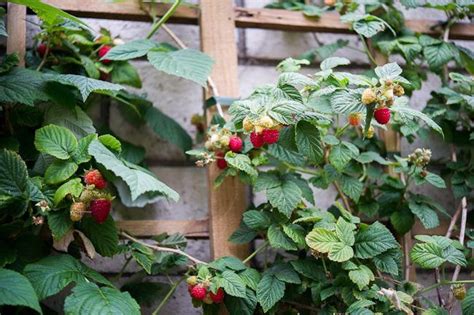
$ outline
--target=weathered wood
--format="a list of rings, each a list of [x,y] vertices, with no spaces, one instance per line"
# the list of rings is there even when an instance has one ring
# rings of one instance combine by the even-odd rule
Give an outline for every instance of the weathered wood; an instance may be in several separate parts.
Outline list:
[[[317,19],[306,18],[301,12],[284,10],[257,8],[248,8],[234,7],[234,17],[236,26],[242,28],[252,28],[287,31],[353,34],[348,25],[341,22],[338,14],[328,13]],[[150,19],[147,13],[141,9],[137,1],[130,0],[125,2],[109,3],[104,0],[44,0],[44,2],[54,5],[79,17],[85,17],[128,20],[149,21]],[[171,19],[169,23],[198,24],[199,9],[192,6],[181,6]],[[437,35],[440,31],[434,28],[438,22],[431,20],[406,20],[407,27],[416,32],[432,35]],[[450,39],[461,39],[465,40],[474,39],[474,25],[469,23],[456,23],[451,28]],[[158,17],[165,12],[169,5],[165,4],[155,4]],[[145,7],[150,5],[146,3]]]
[[[215,62],[211,76],[217,89],[222,96],[233,97],[239,97],[238,72],[238,65],[233,4],[233,0],[201,0],[200,4],[201,8],[200,25],[202,50],[213,58]],[[229,243],[228,238],[239,226],[242,214],[247,204],[247,195],[245,186],[235,177],[228,177],[217,189],[213,188],[215,179],[221,172],[214,163],[208,169],[209,193],[209,209],[211,253],[214,258],[229,255],[244,258],[248,252],[248,246]],[[214,111],[209,110],[207,118],[209,122]]]
[[[207,218],[202,220],[135,220],[117,221],[116,224],[118,229],[125,231],[134,236],[143,237],[158,235],[162,233],[180,233],[191,238],[207,238],[209,235],[208,222]]]
[[[11,3],[8,3],[7,10],[7,30],[8,34],[7,41],[7,53],[10,54],[14,53],[18,53],[20,61],[19,65],[23,67],[25,63],[26,43],[26,7],[24,6]]]

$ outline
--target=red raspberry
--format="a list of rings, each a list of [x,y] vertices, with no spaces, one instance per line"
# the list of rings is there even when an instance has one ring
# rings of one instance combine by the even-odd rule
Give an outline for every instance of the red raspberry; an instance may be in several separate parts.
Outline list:
[[[264,143],[271,144],[275,143],[278,141],[279,137],[279,130],[273,129],[266,129],[262,131],[262,136]]]
[[[101,224],[106,221],[111,209],[111,201],[107,199],[95,199],[90,202],[89,208],[91,212],[92,217],[96,220],[97,223]]]
[[[257,132],[252,132],[250,135],[250,139],[254,147],[255,148],[259,148],[263,146],[264,144],[264,142],[262,134],[256,133]]]
[[[377,122],[384,125],[388,123],[390,120],[391,114],[389,108],[385,107],[381,107],[383,108],[376,109],[374,112],[374,117]]]
[[[94,170],[87,171],[84,176],[84,182],[88,185],[93,185],[98,189],[103,189],[107,186],[107,182],[103,177],[101,173],[96,169],[92,169]]]
[[[232,136],[230,137],[229,146],[230,150],[236,153],[242,152],[241,151],[243,146],[243,142],[241,138],[237,136]]]
[[[47,46],[46,44],[42,43],[40,43],[37,47],[36,49],[38,54],[41,58],[46,54]]]
[[[224,157],[224,153],[222,152],[218,152],[216,153],[217,161],[217,165],[219,169],[226,169],[228,165]]]
[[[358,113],[350,113],[348,117],[348,120],[349,124],[356,127],[360,125],[361,123],[361,114],[357,112]]]
[[[212,291],[209,293],[210,297],[214,303],[218,304],[223,302],[225,293],[224,294],[224,290],[222,288],[218,288],[216,294],[212,293]]]
[[[202,300],[206,297],[207,293],[207,291],[205,287],[203,285],[199,284],[192,288],[190,294],[193,298],[198,300]]]
[[[194,285],[188,284],[188,292],[191,294],[192,289],[197,285]]]
[[[98,54],[99,58],[100,59],[106,55],[112,48],[111,46],[105,45],[98,50]],[[112,61],[108,59],[104,59],[100,61],[104,64],[107,64],[111,62]]]

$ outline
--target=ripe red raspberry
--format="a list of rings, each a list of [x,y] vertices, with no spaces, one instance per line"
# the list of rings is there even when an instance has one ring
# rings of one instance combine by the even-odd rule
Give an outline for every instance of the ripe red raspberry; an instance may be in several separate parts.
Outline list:
[[[259,148],[263,146],[264,144],[264,142],[262,134],[256,133],[257,132],[253,132],[250,134],[250,138],[252,145],[253,143],[254,148]]]
[[[376,109],[374,113],[374,117],[377,122],[384,125],[388,123],[390,120],[391,115],[390,110],[386,107],[381,107],[383,108]]]
[[[188,292],[191,294],[192,289],[197,285],[194,285],[188,284]]]
[[[226,169],[228,165],[224,157],[224,153],[222,152],[217,152],[216,155],[217,160],[216,162],[219,169]]]
[[[199,284],[198,284],[191,289],[190,295],[194,298],[198,300],[203,300],[206,296],[207,292],[206,288],[203,285]]]
[[[236,153],[242,152],[241,151],[243,146],[243,142],[241,138],[237,136],[231,136],[229,142],[229,146],[230,150]]]
[[[349,124],[356,127],[360,125],[361,123],[361,114],[357,112],[358,113],[350,113],[348,117],[348,120]]]
[[[99,58],[100,59],[106,55],[112,48],[111,46],[105,45],[98,50],[98,54]],[[107,64],[111,62],[111,60],[107,59],[102,59],[104,60],[100,60],[103,64]]]
[[[40,43],[37,47],[36,49],[38,54],[41,58],[46,54],[47,46],[46,44],[42,43]]]
[[[262,131],[262,136],[264,143],[271,144],[275,143],[278,141],[279,137],[279,130],[273,129],[266,129]]]
[[[101,173],[96,169],[92,169],[94,170],[87,171],[84,176],[84,182],[88,185],[93,185],[98,189],[103,189],[107,186],[107,182],[103,177]]]
[[[222,288],[218,288],[217,292],[215,294],[211,292],[209,293],[210,297],[214,303],[218,304],[223,302],[225,293],[224,294],[224,290]]]
[[[111,209],[111,201],[107,199],[95,199],[90,202],[89,208],[91,212],[92,217],[96,220],[97,223],[101,224],[106,221]]]

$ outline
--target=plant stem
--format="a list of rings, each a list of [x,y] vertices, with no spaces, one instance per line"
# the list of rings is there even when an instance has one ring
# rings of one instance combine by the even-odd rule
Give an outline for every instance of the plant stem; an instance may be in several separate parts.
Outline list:
[[[359,35],[360,38],[364,46],[364,49],[371,63],[375,66],[377,66],[377,63],[375,59],[370,51],[370,49],[365,39],[362,35]]]
[[[437,289],[436,290],[439,304],[442,307],[444,307],[444,300],[442,299],[441,292],[439,286],[435,288]],[[435,268],[434,274],[435,278],[435,282],[439,284],[440,283],[441,283],[439,268]]]
[[[45,64],[50,50],[50,40],[48,37],[48,40],[46,44],[46,50],[43,57],[41,62],[37,68],[36,71],[40,71]]]
[[[179,279],[179,280],[175,282],[168,292],[164,298],[152,314],[152,315],[156,315],[159,313],[163,306],[164,306],[174,293],[179,285],[185,278],[185,276],[184,276]]]
[[[342,200],[346,209],[351,213],[353,213],[352,209],[350,205],[349,201],[346,196],[342,191],[342,190],[339,185],[337,181],[335,180],[333,183],[333,184]]]
[[[348,123],[346,124],[341,128],[338,129],[335,134],[335,137],[339,138],[350,125]]]
[[[116,275],[114,279],[117,280],[119,280],[122,276],[126,268],[131,261],[132,260],[132,256],[129,256],[126,260],[124,264],[118,274]]]
[[[253,258],[260,252],[267,247],[269,243],[268,241],[264,241],[257,249],[241,262],[245,263],[244,264],[248,262]]]
[[[298,172],[307,174],[312,175],[319,175],[319,173],[317,171],[306,168],[295,166],[290,164],[286,162],[283,162],[283,165],[289,169],[294,170]]]
[[[152,25],[152,27],[146,38],[146,39],[150,39],[158,30],[174,13],[180,4],[181,4],[182,0],[176,0],[174,3],[162,17],[162,18]]]
[[[124,237],[130,240],[157,251],[168,252],[170,252],[184,256],[196,264],[203,264],[207,265],[208,264],[198,259],[193,257],[179,249],[175,248],[171,248],[158,246],[146,243],[135,238],[124,232],[119,233]]]

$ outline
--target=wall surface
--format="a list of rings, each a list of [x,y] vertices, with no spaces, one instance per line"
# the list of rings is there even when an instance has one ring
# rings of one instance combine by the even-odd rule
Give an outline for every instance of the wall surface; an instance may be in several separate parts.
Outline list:
[[[158,137],[148,128],[136,129],[124,120],[116,105],[112,105],[110,115],[110,126],[114,133],[126,140],[145,147],[152,171],[156,173],[160,179],[180,193],[182,199],[177,203],[159,202],[141,209],[126,209],[118,204],[114,209],[115,218],[132,220],[141,219],[170,219],[179,220],[207,218],[207,186],[206,171],[190,164],[179,150]],[[349,40],[351,46],[362,50],[361,42],[356,36],[344,35],[303,33],[247,29],[238,31],[239,65],[240,93],[242,97],[247,96],[258,85],[275,82],[278,73],[273,69],[279,61],[289,56],[296,56],[310,49],[318,46],[318,42],[325,44],[341,39]],[[191,115],[202,112],[202,89],[194,83],[158,72],[145,61],[134,61],[143,81],[143,88],[137,92],[147,94],[156,107],[175,119],[194,137],[196,131],[190,122]],[[87,23],[97,30],[103,27],[110,29],[113,35],[128,41],[145,37],[149,29],[150,23],[93,19],[86,19]],[[192,308],[185,285],[182,285],[162,314],[200,314],[198,310]],[[421,91],[416,91],[411,100],[412,106],[421,110],[430,97],[429,92],[441,86],[438,78],[430,74]],[[199,30],[198,26],[168,25],[189,47],[199,49]],[[104,272],[111,274],[119,272],[124,260],[122,256],[112,258],[99,258],[93,261],[85,258],[84,262]],[[359,72],[367,69],[368,61],[364,54],[354,49],[342,49],[335,55],[346,57],[354,62],[349,70]],[[209,242],[205,240],[190,240],[188,252],[202,260],[209,260]],[[314,190],[318,208],[327,208],[332,202],[336,194],[332,191]],[[440,159],[448,155],[448,149],[433,135],[429,140],[435,159]],[[434,10],[407,11],[407,18],[444,19],[444,17]],[[447,193],[432,188],[422,187],[418,189],[442,196],[442,204],[449,210],[454,208],[452,197]],[[406,155],[417,147],[428,146],[418,139],[414,144],[402,143],[402,154]],[[245,4],[250,7],[260,7],[271,1],[251,0],[244,1],[240,0],[237,4],[241,6]],[[164,32],[160,32],[153,38],[158,41],[172,41]],[[37,28],[32,24],[28,24],[29,28],[30,45]],[[137,266],[132,263],[125,270],[126,276],[137,270]],[[317,72],[318,64],[313,64],[306,71],[310,73]],[[50,303],[60,308],[61,299],[51,299]],[[265,199],[258,193],[253,200],[257,204]],[[459,44],[474,49],[474,44],[460,41]],[[422,274],[421,278],[426,284],[433,281]],[[152,281],[168,281],[162,277],[155,277]],[[151,313],[152,307],[144,310],[145,315]],[[401,60],[394,57],[395,62]],[[32,16],[29,21],[35,20]],[[181,164],[186,166],[175,166]]]

